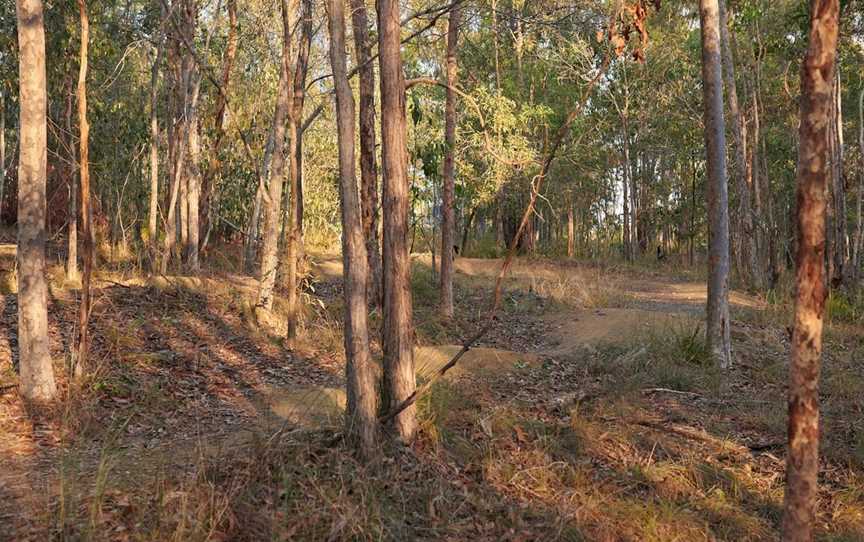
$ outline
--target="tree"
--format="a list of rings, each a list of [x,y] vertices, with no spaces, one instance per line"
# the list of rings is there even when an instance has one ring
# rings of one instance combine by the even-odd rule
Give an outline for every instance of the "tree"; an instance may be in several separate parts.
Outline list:
[[[78,345],[76,371],[82,371],[87,365],[89,346],[90,287],[93,262],[93,238],[91,219],[89,166],[89,125],[87,115],[87,96],[86,83],[88,67],[89,23],[86,0],[78,0],[80,16],[81,38],[79,65],[79,75],[77,87],[79,131],[80,191],[81,203],[80,208],[83,239],[84,243],[83,264],[83,275],[79,313],[79,341]]]
[[[265,165],[265,171],[269,170],[264,235],[263,240],[258,299],[258,307],[268,311],[272,309],[278,259],[278,244],[285,157],[285,134],[286,122],[291,104],[293,82],[291,60],[292,56],[291,37],[296,17],[297,0],[282,0],[281,5],[282,14],[283,36],[279,83],[272,130],[273,137],[272,154],[272,163],[268,169]]]
[[[150,176],[148,222],[148,242],[150,265],[155,268],[157,231],[159,176],[159,131],[158,108],[158,94],[159,70],[162,59],[164,46],[161,32],[155,50],[155,54],[151,68],[150,91]]]
[[[453,317],[453,291],[454,239],[455,221],[454,210],[455,188],[456,118],[457,55],[459,15],[459,6],[455,5],[451,10],[448,22],[446,67],[447,79],[445,115],[445,143],[446,149],[443,168],[442,215],[441,235],[442,239],[440,285],[440,313],[446,318]]]
[[[303,0],[302,9],[302,31],[297,43],[297,55],[293,65],[292,91],[291,106],[288,113],[289,171],[289,197],[286,201],[287,208],[285,230],[287,234],[284,263],[286,268],[284,273],[287,296],[286,302],[287,322],[286,337],[290,344],[296,337],[298,324],[298,264],[302,254],[302,182],[301,178],[302,166],[302,114],[305,97],[305,83],[312,32],[312,6],[310,0]]]
[[[357,183],[355,173],[354,140],[354,100],[347,76],[345,41],[344,0],[327,0],[330,37],[330,60],[334,78],[336,104],[342,226],[343,278],[345,301],[344,341],[346,356],[347,399],[346,433],[355,439],[363,456],[369,457],[374,454],[377,437],[376,401],[375,382],[369,347],[366,288],[368,279],[368,266]]]
[[[744,252],[747,268],[738,270],[740,274],[747,277],[754,288],[761,288],[763,282],[761,270],[758,263],[758,251],[751,207],[750,188],[752,182],[751,169],[747,167],[746,123],[740,110],[735,79],[735,67],[731,44],[733,37],[729,28],[729,17],[727,13],[725,0],[718,0],[718,6],[722,59],[722,70],[732,124],[732,133],[734,142],[735,186],[737,190],[739,234],[738,244]]]
[[[378,175],[376,158],[375,107],[375,84],[374,63],[372,62],[368,20],[365,0],[351,0],[352,23],[359,78],[359,125],[361,188],[361,203],[363,218],[363,228],[366,241],[367,256],[369,264],[369,287],[366,293],[370,301],[376,305],[381,305],[382,283],[381,256],[378,232]]]
[[[413,354],[412,300],[410,289],[410,259],[408,245],[408,222],[409,196],[407,175],[405,87],[400,48],[400,26],[399,3],[395,0],[377,0],[380,90],[381,94],[381,120],[383,187],[383,214],[385,218],[383,232],[383,363],[382,408],[387,412],[409,397],[416,387]],[[416,433],[416,408],[412,405],[393,419],[393,426],[399,438],[405,442],[411,441]]]
[[[790,542],[809,542],[813,540],[819,456],[819,408],[818,385],[821,360],[823,317],[827,293],[825,281],[826,231],[825,218],[829,171],[830,125],[833,121],[832,112],[834,70],[838,36],[839,0],[812,0],[810,4],[810,19],[808,45],[802,64],[797,177],[797,258],[795,307],[788,395],[789,412],[788,417],[787,482],[782,526],[783,540]]]
[[[729,249],[729,232],[728,199],[725,157],[725,128],[724,123],[719,10],[717,0],[700,0],[704,125],[704,135],[708,167],[708,194],[709,236],[708,287],[706,341],[717,364],[723,369],[731,365],[730,327],[728,299]]]
[[[42,0],[18,0],[16,4],[19,51],[19,71],[20,143],[18,172],[18,339],[20,362],[20,390],[23,397],[33,401],[50,400],[57,394],[49,348],[47,313],[47,285],[45,275],[45,239],[47,148],[47,93],[44,21]]]

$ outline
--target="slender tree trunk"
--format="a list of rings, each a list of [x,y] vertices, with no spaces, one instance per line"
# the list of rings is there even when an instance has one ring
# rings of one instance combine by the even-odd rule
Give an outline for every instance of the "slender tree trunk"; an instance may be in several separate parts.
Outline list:
[[[4,193],[6,177],[6,163],[5,114],[5,93],[1,87],[0,90],[0,225],[2,225],[2,214],[4,202]]]
[[[825,216],[829,158],[828,143],[834,69],[837,47],[839,2],[835,0],[812,0],[810,7],[810,26],[808,47],[802,64],[798,166],[797,171],[798,233],[795,315],[793,332],[788,396],[789,414],[788,424],[787,481],[782,529],[784,542],[811,542],[813,538],[819,456],[819,407],[818,386],[821,358],[824,304],[827,293],[825,285]]]
[[[447,56],[446,60],[447,82],[445,112],[445,144],[446,148],[443,167],[442,216],[441,234],[440,314],[446,318],[453,318],[453,276],[454,254],[453,247],[455,224],[454,206],[455,194],[456,113],[456,94],[455,89],[458,82],[457,65],[458,32],[459,20],[459,5],[451,8],[448,24],[447,39]]]
[[[292,84],[293,80],[291,62],[292,54],[291,33],[296,17],[296,1],[282,0],[281,4],[283,24],[283,42],[279,86],[273,124],[274,142],[272,156],[272,163],[269,174],[269,197],[267,203],[262,251],[260,283],[258,297],[258,306],[268,311],[272,309],[273,301],[273,292],[275,284],[278,260],[278,246],[280,217],[284,172],[285,138],[286,122],[291,104]]]
[[[72,134],[72,90],[71,86],[72,74],[70,69],[68,82],[65,89],[66,99],[66,108],[64,113],[66,134],[64,138],[69,152],[69,159],[68,164],[65,168],[69,194],[69,203],[67,231],[67,250],[66,279],[71,282],[77,282],[80,278],[78,267],[78,237],[77,233],[78,215],[77,207],[78,189],[78,184],[76,180],[74,141]]]
[[[196,62],[194,51],[186,49],[186,56],[188,63],[188,101],[186,105],[187,144],[189,157],[184,174],[187,189],[186,198],[187,239],[184,249],[188,271],[194,274],[199,271],[200,209],[201,183],[202,183],[200,166],[201,160],[201,155],[199,131],[200,126],[199,107],[200,88],[202,76]],[[197,1],[189,0],[185,7],[185,25],[186,39],[183,43],[194,44],[197,21]]]
[[[81,211],[81,219],[84,251],[83,258],[83,275],[79,313],[79,339],[76,370],[83,371],[88,365],[89,341],[90,289],[93,261],[93,237],[91,229],[90,185],[89,176],[89,124],[87,116],[87,92],[86,83],[88,67],[89,23],[86,0],[78,0],[81,30],[80,63],[77,91],[79,128],[80,135],[79,144]]]
[[[729,25],[731,14],[726,15],[726,0],[718,0],[722,58],[722,69],[728,101],[734,144],[735,184],[738,194],[739,234],[739,242],[747,268],[739,270],[743,276],[748,276],[751,285],[759,290],[763,284],[763,277],[758,261],[758,256],[750,197],[750,186],[753,180],[747,176],[751,171],[747,166],[747,144],[746,123],[740,110],[735,79],[735,70]]]
[[[285,268],[284,277],[287,296],[287,330],[286,337],[290,345],[297,335],[299,307],[298,285],[299,287],[298,270],[303,251],[302,244],[302,183],[301,174],[302,146],[301,133],[302,115],[305,96],[305,83],[309,49],[312,36],[312,6],[310,0],[303,0],[302,9],[302,32],[298,41],[296,62],[293,71],[291,108],[288,115],[289,169],[289,198],[286,202],[287,209],[285,229],[287,234],[284,264]]]
[[[150,92],[150,173],[148,227],[148,243],[151,266],[155,267],[157,242],[158,238],[158,227],[157,223],[158,211],[159,149],[158,93],[159,71],[163,53],[163,42],[160,37],[151,69]]]
[[[864,200],[864,90],[860,90],[858,97],[858,120],[859,170],[858,185],[856,193],[856,225],[853,243],[852,270],[854,279],[856,283],[860,275],[860,257],[862,246],[862,232],[864,224],[864,216],[862,216],[862,200]],[[0,191],[0,202],[2,202],[2,191]]]
[[[288,123],[289,161],[289,201],[286,202],[287,212],[285,227],[287,231],[287,240],[285,254],[286,271],[285,276],[286,302],[286,315],[287,325],[286,338],[290,345],[296,339],[298,324],[298,271],[297,266],[299,237],[298,208],[296,204],[299,194],[298,166],[294,146],[298,136],[298,127],[293,115],[289,115]]]
[[[569,203],[567,211],[567,255],[571,260],[575,254],[574,218],[573,204]]]
[[[376,158],[375,107],[375,81],[374,64],[371,60],[371,42],[369,32],[369,25],[365,0],[351,0],[352,23],[359,78],[359,129],[361,185],[361,201],[363,217],[363,226],[369,266],[369,283],[367,293],[370,304],[380,305],[382,298],[382,276],[380,243],[378,231],[378,175]]]
[[[39,402],[52,399],[57,393],[50,354],[47,319],[47,285],[45,277],[45,242],[47,155],[47,87],[43,6],[41,0],[18,0],[16,4],[19,53],[19,128],[20,136],[18,174],[18,239],[17,248],[18,282],[18,339],[21,395],[26,399]]]
[[[621,115],[623,135],[622,133],[623,147],[623,165],[622,169],[623,173],[622,185],[623,193],[623,239],[625,258],[628,261],[632,261],[634,257],[633,242],[631,231],[630,200],[629,190],[630,180],[629,132],[627,118],[627,113]]]
[[[835,72],[833,96],[833,117],[832,121],[833,151],[831,159],[832,167],[832,183],[833,205],[834,210],[833,257],[834,276],[831,277],[833,282],[839,284],[844,280],[846,272],[845,267],[847,249],[846,242],[847,223],[846,212],[846,202],[845,185],[843,177],[844,167],[844,150],[841,90],[839,69],[835,66]]]
[[[705,136],[708,170],[709,259],[706,341],[716,363],[722,368],[728,368],[731,364],[730,328],[728,297],[729,251],[729,233],[728,200],[725,157],[725,142],[720,33],[720,22],[717,0],[700,0],[700,10],[702,46],[702,68]]]
[[[336,100],[342,221],[343,278],[345,297],[345,314],[344,337],[346,356],[347,401],[346,432],[356,442],[362,455],[367,458],[375,455],[377,438],[377,403],[374,372],[369,347],[366,289],[368,278],[368,264],[364,240],[359,193],[355,173],[354,140],[354,105],[353,94],[347,78],[343,0],[326,0],[329,13],[330,45],[330,57],[336,90]]]
[[[205,251],[209,240],[209,235],[213,228],[213,199],[216,186],[216,181],[221,165],[219,155],[226,130],[226,118],[227,102],[226,97],[230,84],[231,72],[235,61],[238,48],[238,21],[236,0],[228,0],[227,4],[228,20],[228,32],[226,48],[223,59],[221,79],[221,87],[224,91],[217,94],[214,120],[214,135],[209,160],[201,179],[201,197],[199,213],[200,228],[205,232],[204,237],[200,244],[200,252]]]
[[[414,338],[412,318],[412,302],[410,286],[410,257],[408,249],[408,221],[409,199],[407,174],[405,85],[400,48],[400,27],[399,4],[396,0],[377,0],[379,56],[383,182],[383,211],[385,218],[383,236],[383,275],[384,305],[383,332],[384,374],[382,407],[385,412],[393,409],[411,395],[416,387],[413,354]],[[413,405],[394,417],[393,426],[402,442],[411,442],[417,430],[416,409]]]

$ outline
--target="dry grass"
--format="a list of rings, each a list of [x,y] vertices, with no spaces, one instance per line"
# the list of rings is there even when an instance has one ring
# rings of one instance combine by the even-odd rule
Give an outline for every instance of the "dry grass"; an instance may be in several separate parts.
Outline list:
[[[764,309],[736,308],[733,336],[737,365],[725,374],[711,366],[699,327],[688,322],[631,333],[613,342],[576,348],[551,356],[543,314],[635,302],[617,289],[630,271],[543,264],[540,278],[516,277],[508,281],[504,309],[483,345],[540,354],[540,363],[514,363],[507,371],[466,372],[437,384],[419,405],[422,434],[410,449],[385,444],[377,460],[363,465],[336,438],[340,420],[312,431],[281,422],[264,400],[273,389],[296,390],[313,385],[341,386],[341,296],[337,280],[312,281],[304,290],[304,337],[296,350],[288,351],[268,332],[255,327],[244,301],[249,285],[228,276],[98,286],[94,311],[97,370],[79,388],[64,387],[70,398],[53,424],[29,425],[17,399],[3,397],[0,420],[5,472],[31,475],[28,492],[5,499],[27,513],[16,520],[15,540],[451,540],[746,541],[777,540],[783,488],[783,453],[788,303],[779,295]],[[859,321],[836,308],[827,331],[823,386],[824,456],[819,507],[819,540],[864,540],[864,427],[860,422],[862,371]],[[457,343],[482,320],[491,287],[487,276],[457,276],[457,319],[443,323],[436,315],[437,292],[430,268],[418,261],[414,273],[415,319],[419,343]],[[57,286],[52,323],[59,363],[74,314],[74,297]],[[53,445],[43,436],[50,431],[57,436]]]

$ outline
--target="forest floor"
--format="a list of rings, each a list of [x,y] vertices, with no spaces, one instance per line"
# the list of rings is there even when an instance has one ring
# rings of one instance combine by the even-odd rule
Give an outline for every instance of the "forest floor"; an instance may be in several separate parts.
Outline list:
[[[15,390],[16,310],[13,270],[14,246],[0,247],[4,294],[0,300],[0,540],[31,540],[571,540],[624,541],[777,540],[783,495],[786,383],[790,297],[787,290],[761,298],[734,291],[732,298],[734,367],[722,373],[711,365],[703,342],[704,282],[677,264],[631,266],[520,259],[507,280],[503,308],[489,334],[418,406],[422,434],[410,448],[390,447],[374,465],[361,465],[337,440],[343,403],[341,263],[337,255],[311,255],[304,290],[303,332],[293,348],[283,344],[279,318],[263,326],[253,317],[254,279],[217,270],[233,268],[230,250],[211,252],[209,273],[199,278],[173,276],[144,279],[119,263],[96,275],[92,321],[94,367],[82,383],[69,384],[65,371],[77,307],[77,287],[64,283],[61,267],[52,268],[49,316],[53,355],[63,398],[52,412],[27,410]],[[823,385],[823,459],[819,508],[819,540],[864,541],[864,374],[861,314],[851,300],[830,300]],[[442,364],[483,321],[500,260],[457,258],[456,317],[447,323],[436,316],[437,291],[428,256],[416,256],[413,277],[419,378]],[[373,310],[371,324],[376,330],[381,316]]]

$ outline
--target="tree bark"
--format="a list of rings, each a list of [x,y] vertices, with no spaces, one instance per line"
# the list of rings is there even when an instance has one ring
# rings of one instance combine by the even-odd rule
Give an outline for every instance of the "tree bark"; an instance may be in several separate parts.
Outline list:
[[[451,8],[448,22],[446,67],[447,81],[445,112],[445,154],[443,166],[442,213],[441,238],[440,312],[444,318],[453,318],[453,282],[455,217],[454,213],[455,187],[456,120],[456,102],[457,98],[455,90],[458,80],[457,62],[458,30],[460,10],[458,5]]]
[[[66,132],[64,139],[69,152],[68,165],[64,167],[69,194],[69,203],[67,225],[67,250],[66,279],[71,282],[76,282],[81,279],[78,267],[78,233],[77,228],[78,222],[78,186],[75,167],[76,157],[74,149],[74,139],[72,135],[72,92],[71,84],[72,78],[71,68],[64,90],[66,97],[66,106],[64,114]]]
[[[201,196],[199,214],[200,227],[206,233],[199,247],[202,252],[206,249],[210,233],[213,227],[213,197],[217,175],[221,166],[219,155],[226,130],[227,95],[230,84],[231,72],[235,61],[238,48],[238,21],[236,0],[228,0],[227,4],[228,20],[228,30],[227,43],[222,65],[221,86],[223,91],[217,94],[214,121],[214,136],[208,164],[201,178]]]
[[[50,354],[47,319],[47,285],[45,277],[45,243],[47,152],[47,87],[43,6],[41,0],[17,0],[16,5],[19,54],[19,126],[20,136],[18,174],[18,241],[17,245],[18,285],[18,339],[21,395],[26,399],[37,402],[51,400],[57,394]]]
[[[0,88],[0,225],[2,225],[2,215],[4,200],[4,194],[6,175],[6,162],[5,115],[5,92]]]
[[[159,150],[158,93],[159,70],[163,53],[163,41],[160,36],[159,43],[156,47],[156,54],[151,69],[150,92],[150,175],[148,225],[148,244],[151,266],[155,268],[156,254],[156,248],[158,237],[158,227],[157,223],[158,211]]]
[[[839,70],[835,65],[835,73],[833,94],[832,145],[833,152],[831,157],[832,171],[832,187],[834,218],[833,245],[833,269],[832,284],[839,284],[843,282],[846,273],[845,268],[847,248],[846,243],[846,236],[847,228],[845,186],[843,177],[844,167],[844,150],[841,90],[841,84]]]
[[[801,67],[801,88],[798,166],[797,171],[797,211],[798,233],[795,312],[788,395],[789,414],[788,421],[787,478],[784,514],[782,524],[783,540],[789,542],[811,542],[813,538],[819,455],[819,409],[818,384],[821,358],[824,305],[827,293],[825,283],[825,218],[829,155],[829,125],[833,120],[831,116],[834,68],[837,47],[839,2],[835,0],[811,0],[808,47]]]
[[[298,41],[298,51],[293,71],[291,108],[288,115],[289,169],[289,197],[286,203],[287,208],[285,229],[287,233],[287,240],[285,250],[285,262],[284,285],[287,293],[286,306],[287,331],[286,337],[290,344],[297,336],[299,303],[298,288],[298,269],[299,261],[302,256],[302,191],[301,168],[302,152],[301,127],[305,90],[305,81],[312,30],[311,12],[312,8],[310,0],[303,0],[302,33]]]
[[[862,226],[864,226],[864,216],[862,216],[862,200],[864,200],[864,90],[860,90],[858,97],[858,124],[859,166],[858,186],[856,193],[856,226],[854,235],[853,246],[852,266],[853,277],[856,283],[860,275],[860,257],[862,246]],[[2,202],[2,189],[0,189],[0,202]]]
[[[359,129],[361,185],[361,202],[363,218],[363,226],[369,269],[369,283],[367,293],[370,304],[380,306],[382,299],[382,276],[380,243],[378,231],[378,175],[376,158],[375,107],[375,81],[374,64],[371,60],[371,42],[369,32],[369,25],[365,0],[351,0],[352,24],[359,79]]]
[[[413,354],[412,300],[410,286],[410,257],[408,249],[408,221],[409,199],[407,174],[405,85],[400,48],[400,30],[399,3],[395,0],[377,0],[380,86],[381,94],[381,119],[383,186],[383,211],[385,218],[383,237],[383,273],[384,307],[383,329],[384,375],[382,408],[387,412],[409,397],[416,388]],[[411,406],[395,417],[392,423],[398,437],[404,442],[412,441],[417,430],[416,407]]]
[[[758,254],[750,199],[751,169],[747,167],[747,144],[746,123],[740,110],[735,79],[735,70],[729,25],[731,17],[726,11],[726,0],[718,0],[722,58],[722,68],[732,126],[732,132],[734,143],[735,184],[738,193],[739,241],[747,267],[741,274],[749,278],[750,285],[757,289],[761,288],[763,284],[762,272],[758,263]]]
[[[567,211],[567,255],[571,260],[575,254],[575,246],[574,223],[574,215],[573,204],[569,203]]]
[[[731,364],[730,328],[728,298],[729,252],[729,232],[728,201],[725,156],[725,139],[721,58],[720,27],[718,0],[700,0],[703,93],[704,107],[704,133],[708,167],[709,265],[706,336],[706,341],[716,363],[722,368],[728,368]]]
[[[629,190],[630,180],[629,132],[626,109],[625,104],[625,111],[621,116],[622,124],[623,156],[623,163],[622,167],[623,177],[622,181],[623,201],[623,241],[625,258],[628,262],[634,260],[633,240],[631,231],[630,200]]]
[[[367,317],[368,311],[366,289],[368,278],[368,264],[364,239],[358,188],[355,173],[354,140],[354,99],[347,75],[343,0],[326,0],[329,13],[330,47],[329,52],[336,90],[336,106],[339,158],[341,211],[342,219],[343,280],[345,297],[345,313],[344,340],[346,355],[347,404],[346,421],[346,434],[356,443],[362,456],[368,459],[375,454],[377,440],[376,397],[374,371],[370,356]]]
[[[269,170],[268,199],[266,206],[265,227],[264,231],[258,299],[257,306],[270,312],[273,305],[273,292],[275,284],[278,260],[278,242],[284,170],[286,121],[291,105],[292,83],[292,60],[291,33],[296,17],[296,0],[282,0],[281,4],[283,28],[283,43],[279,85],[273,123],[274,144],[272,154],[272,164]]]
[[[80,134],[79,143],[81,215],[83,242],[83,275],[79,313],[79,327],[76,372],[82,372],[88,365],[89,341],[90,288],[93,260],[93,238],[91,228],[90,192],[89,171],[89,124],[87,116],[87,94],[86,83],[88,67],[89,23],[86,0],[78,0],[80,16],[81,38],[77,92],[79,129]]]

